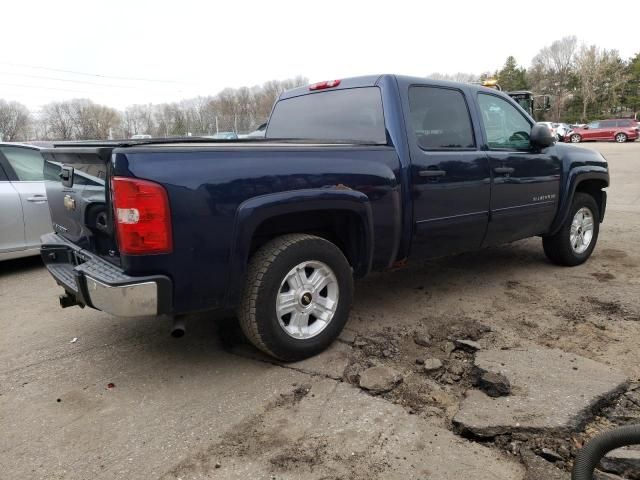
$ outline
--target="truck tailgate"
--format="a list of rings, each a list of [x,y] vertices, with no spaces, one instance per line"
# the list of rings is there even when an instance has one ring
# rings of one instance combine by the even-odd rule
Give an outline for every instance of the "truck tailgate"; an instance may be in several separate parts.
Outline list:
[[[113,229],[112,212],[109,199],[109,172],[112,147],[61,146],[42,151],[45,161],[44,169],[46,190],[54,231],[69,241],[84,249],[117,263],[117,248]]]

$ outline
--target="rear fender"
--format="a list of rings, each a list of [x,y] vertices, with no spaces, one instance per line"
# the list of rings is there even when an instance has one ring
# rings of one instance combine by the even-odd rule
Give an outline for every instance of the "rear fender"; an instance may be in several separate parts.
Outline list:
[[[328,210],[336,210],[349,212],[358,216],[362,223],[364,230],[364,251],[362,257],[364,261],[359,274],[363,275],[370,271],[373,257],[373,221],[370,203],[368,198],[364,193],[344,188],[318,188],[281,192],[259,196],[247,200],[240,204],[236,212],[234,231],[230,262],[229,286],[226,298],[226,306],[237,305],[241,294],[246,273],[253,235],[257,228],[268,219],[287,214]]]

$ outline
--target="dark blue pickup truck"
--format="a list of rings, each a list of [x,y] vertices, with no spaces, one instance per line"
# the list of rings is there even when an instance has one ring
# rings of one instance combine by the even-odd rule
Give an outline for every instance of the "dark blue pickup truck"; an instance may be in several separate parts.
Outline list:
[[[292,360],[310,356],[329,346],[347,322],[356,279],[374,270],[384,270],[405,259],[435,257],[541,235],[545,254],[556,265],[578,265],[592,254],[604,214],[609,180],[607,162],[599,153],[570,145],[555,144],[546,126],[538,125],[509,96],[479,86],[388,75],[323,82],[283,93],[274,106],[264,140],[218,141],[202,138],[63,144],[44,151],[46,185],[54,232],[42,238],[42,257],[52,275],[67,293],[61,296],[61,306],[84,305],[120,316],[169,315],[178,318],[192,311],[236,311],[243,331],[254,345],[276,358]]]

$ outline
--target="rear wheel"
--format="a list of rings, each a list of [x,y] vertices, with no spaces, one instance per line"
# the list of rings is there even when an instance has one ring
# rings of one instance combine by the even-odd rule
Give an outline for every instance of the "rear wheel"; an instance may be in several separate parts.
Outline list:
[[[348,318],[353,294],[353,277],[351,267],[340,249],[332,243],[322,238],[304,234],[289,234],[274,239],[259,249],[250,260],[247,279],[238,313],[241,327],[245,335],[257,348],[278,359],[288,361],[299,360],[316,354],[328,347],[339,334]]]
[[[573,143],[580,143],[582,139],[580,135],[578,134],[572,134],[570,137],[570,141]]]
[[[578,192],[575,196],[567,219],[558,232],[554,235],[543,238],[543,246],[546,256],[554,263],[567,266],[574,266],[584,263],[590,256],[596,244],[599,232],[599,208],[594,198],[586,193]]]
[[[623,133],[617,133],[615,137],[615,141],[618,143],[625,143],[627,140],[627,135]]]

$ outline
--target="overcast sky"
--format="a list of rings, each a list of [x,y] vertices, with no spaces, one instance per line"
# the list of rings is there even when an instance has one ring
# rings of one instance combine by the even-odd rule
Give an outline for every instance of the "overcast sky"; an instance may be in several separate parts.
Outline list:
[[[590,1],[572,2],[524,2],[488,1],[361,1],[213,1],[61,0],[55,1],[3,0],[1,6],[3,47],[0,51],[0,98],[20,101],[34,109],[49,101],[83,97],[119,108],[135,103],[160,102],[216,93],[226,87],[252,86],[269,80],[304,75],[312,81],[375,73],[394,73],[425,76],[431,73],[481,72],[499,68],[508,55],[513,55],[525,67],[543,46],[566,35],[576,35],[580,41],[618,50],[624,59],[634,55],[640,42],[625,26],[618,8],[589,8]]]

